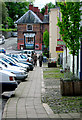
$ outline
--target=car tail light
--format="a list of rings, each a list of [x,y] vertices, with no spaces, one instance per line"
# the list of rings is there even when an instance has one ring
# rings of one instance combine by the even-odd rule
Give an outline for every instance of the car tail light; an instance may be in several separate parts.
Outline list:
[[[13,81],[13,77],[11,75],[9,78],[10,81]]]
[[[29,59],[27,59],[27,62],[29,62]]]

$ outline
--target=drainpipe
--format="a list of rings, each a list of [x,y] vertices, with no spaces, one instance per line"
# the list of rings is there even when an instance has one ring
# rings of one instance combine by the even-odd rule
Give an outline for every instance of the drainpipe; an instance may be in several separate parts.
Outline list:
[[[26,36],[24,34],[24,49],[26,49],[26,43],[25,45],[26,41]]]

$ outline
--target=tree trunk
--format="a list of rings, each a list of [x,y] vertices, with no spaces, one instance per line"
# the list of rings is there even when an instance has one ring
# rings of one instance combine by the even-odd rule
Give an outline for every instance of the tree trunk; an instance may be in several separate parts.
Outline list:
[[[78,76],[79,64],[79,51],[78,49],[77,61],[77,76]]]
[[[74,60],[75,52],[74,50],[73,52],[73,76],[74,74],[74,66],[75,58]]]
[[[66,48],[66,65],[67,63],[67,46]]]

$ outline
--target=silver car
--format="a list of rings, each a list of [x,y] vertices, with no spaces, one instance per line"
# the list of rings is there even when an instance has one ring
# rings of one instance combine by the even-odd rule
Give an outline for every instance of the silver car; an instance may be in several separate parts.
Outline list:
[[[0,59],[0,66],[3,70],[11,72],[16,75],[15,79],[18,80],[24,80],[26,77],[27,79],[28,73],[23,70],[20,70],[18,67],[9,65],[9,64],[4,61]]]
[[[4,44],[5,42],[5,37],[2,35],[0,35],[0,44]]]
[[[15,90],[16,87],[17,89],[17,85],[18,85],[14,78],[15,76],[16,75],[12,73],[4,70],[0,69],[0,94],[3,92],[7,91],[11,91]]]

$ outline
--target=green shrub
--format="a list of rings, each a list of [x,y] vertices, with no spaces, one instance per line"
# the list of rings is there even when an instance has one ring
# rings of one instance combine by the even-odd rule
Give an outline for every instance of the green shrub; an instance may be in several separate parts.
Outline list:
[[[7,32],[17,31],[17,29],[13,29],[11,28],[9,29],[1,28],[0,31]]]

